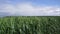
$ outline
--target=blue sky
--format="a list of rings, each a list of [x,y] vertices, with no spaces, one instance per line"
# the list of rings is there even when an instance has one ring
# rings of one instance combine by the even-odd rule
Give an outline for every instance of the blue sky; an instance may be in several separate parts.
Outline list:
[[[40,5],[44,4],[45,5],[58,5],[59,7],[60,3],[60,0],[0,0],[0,4],[4,3],[8,3],[15,4],[25,2],[31,2],[32,4],[36,4]]]
[[[60,16],[60,0],[0,0],[0,16],[17,16],[15,15],[20,16]]]

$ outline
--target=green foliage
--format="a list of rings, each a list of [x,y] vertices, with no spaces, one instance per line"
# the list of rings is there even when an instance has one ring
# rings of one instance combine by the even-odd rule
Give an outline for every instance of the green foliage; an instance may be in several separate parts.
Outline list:
[[[36,16],[19,16],[21,17],[17,16],[16,17],[12,16],[9,16],[11,17],[6,16],[8,17],[1,17],[0,20],[0,34],[60,34],[60,17],[55,17],[57,16],[53,17],[44,17],[40,16],[42,17]]]

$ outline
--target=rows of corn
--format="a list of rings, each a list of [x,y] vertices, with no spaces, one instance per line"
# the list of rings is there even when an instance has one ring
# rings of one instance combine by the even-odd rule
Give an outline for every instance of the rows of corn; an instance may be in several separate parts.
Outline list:
[[[0,20],[0,34],[60,34],[60,17],[44,17],[34,16],[36,17],[32,16],[31,17],[29,16],[19,16],[21,17],[17,16],[18,17],[9,16],[11,17],[1,17]]]

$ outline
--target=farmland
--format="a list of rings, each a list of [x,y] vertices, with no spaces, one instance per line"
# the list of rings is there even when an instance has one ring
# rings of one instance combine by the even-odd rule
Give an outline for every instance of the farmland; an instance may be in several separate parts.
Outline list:
[[[0,34],[60,34],[60,17],[58,16],[49,16],[51,17],[47,16],[49,17],[45,16],[8,16],[6,17],[0,17]]]

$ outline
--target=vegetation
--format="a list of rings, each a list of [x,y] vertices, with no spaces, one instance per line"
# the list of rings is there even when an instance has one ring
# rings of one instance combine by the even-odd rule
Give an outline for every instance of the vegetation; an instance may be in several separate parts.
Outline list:
[[[0,34],[60,34],[60,17],[56,16],[58,17],[55,16],[51,17],[53,16],[49,17],[37,16],[30,16],[32,17],[28,16],[22,16],[18,17],[20,16],[13,17],[15,16],[11,16],[9,17],[1,17],[0,20]]]

